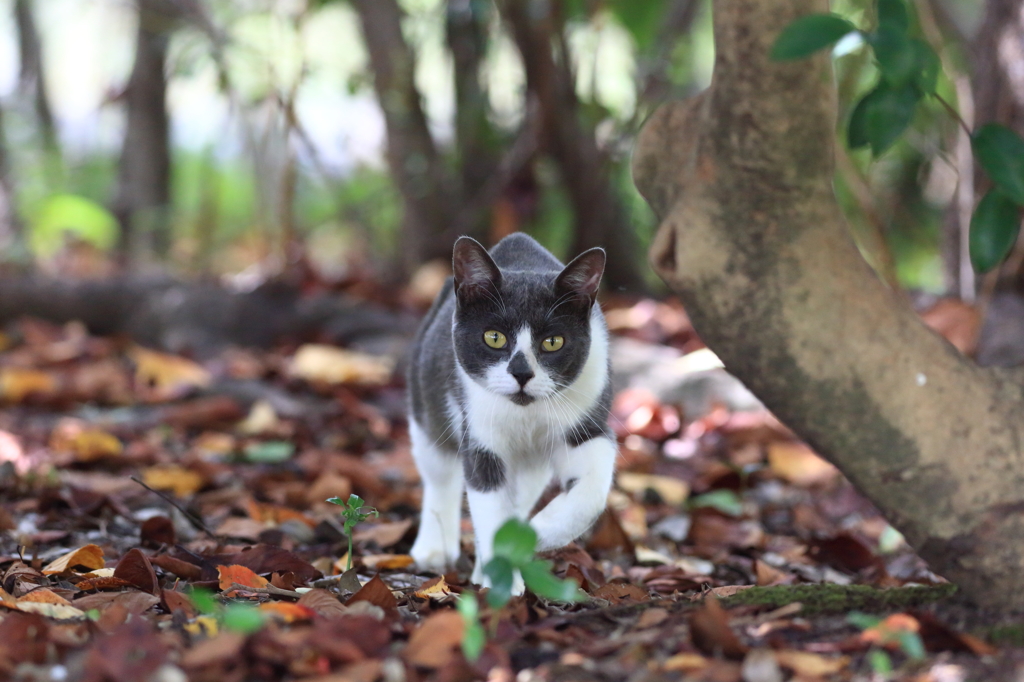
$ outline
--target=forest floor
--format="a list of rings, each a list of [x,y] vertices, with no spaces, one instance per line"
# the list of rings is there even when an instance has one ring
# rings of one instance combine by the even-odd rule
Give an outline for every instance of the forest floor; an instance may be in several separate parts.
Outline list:
[[[305,344],[264,351],[231,349],[202,364],[138,347],[125,339],[91,337],[82,327],[23,320],[0,334],[0,679],[52,681],[301,680],[368,682],[415,680],[684,680],[742,681],[1019,679],[1023,661],[1024,628],[992,623],[955,605],[954,588],[932,572],[848,482],[755,403],[713,393],[722,370],[684,368],[686,354],[701,347],[679,305],[649,301],[611,302],[605,307],[616,339],[636,356],[669,359],[679,376],[712,377],[685,396],[664,390],[664,371],[619,375],[612,425],[621,441],[617,480],[605,514],[588,537],[548,555],[558,575],[576,579],[589,597],[579,604],[558,604],[528,594],[494,610],[469,582],[471,531],[466,518],[460,567],[441,577],[417,572],[407,553],[415,536],[420,490],[410,455],[400,360]],[[355,526],[351,571],[341,509],[325,500],[353,494],[380,512]],[[462,649],[468,627],[455,602],[478,598],[484,648],[469,661]]]

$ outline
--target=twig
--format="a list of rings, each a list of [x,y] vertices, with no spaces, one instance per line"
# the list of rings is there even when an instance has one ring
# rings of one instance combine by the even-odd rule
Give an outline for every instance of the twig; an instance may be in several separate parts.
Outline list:
[[[220,536],[215,533],[199,518],[184,508],[176,501],[162,492],[152,488],[136,477],[132,476],[131,480],[158,496],[177,509],[184,515],[195,528],[204,532],[214,540],[220,540]]]
[[[970,128],[957,111],[940,95],[934,92],[933,95],[946,110],[961,126],[968,136],[968,138],[972,138],[972,132]]]
[[[302,594],[296,591],[279,588],[271,584],[269,584],[264,587],[253,587],[244,585],[237,583],[232,584],[228,591],[234,590],[267,595],[287,597],[297,599],[301,598]]]

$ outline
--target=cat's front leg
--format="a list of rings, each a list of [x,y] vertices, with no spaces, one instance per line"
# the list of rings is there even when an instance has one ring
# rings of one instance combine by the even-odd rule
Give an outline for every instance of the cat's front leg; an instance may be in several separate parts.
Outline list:
[[[606,507],[607,496],[612,482],[617,447],[611,438],[600,436],[587,441],[576,447],[568,447],[568,452],[563,455],[556,454],[553,458],[556,472],[565,489],[530,520],[538,536],[538,552],[561,547],[575,540],[590,527]]]
[[[471,581],[485,587],[490,587],[490,580],[484,573],[484,568],[493,556],[493,543],[496,532],[507,520],[516,516],[515,500],[504,463],[496,454],[481,446],[470,446],[463,452],[463,460],[468,499],[475,537],[476,559]],[[521,594],[524,590],[522,578],[517,571],[514,577],[513,594]]]
[[[421,476],[423,487],[422,509],[418,533],[410,553],[419,568],[440,573],[455,565],[460,553],[461,516],[463,476],[462,465],[457,454],[443,451],[432,442],[414,420],[410,420],[410,434],[413,456]]]

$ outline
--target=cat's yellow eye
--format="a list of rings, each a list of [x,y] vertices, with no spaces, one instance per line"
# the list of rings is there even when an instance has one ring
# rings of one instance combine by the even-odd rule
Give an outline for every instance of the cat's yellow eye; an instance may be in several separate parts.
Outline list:
[[[502,333],[495,330],[489,330],[484,332],[484,342],[490,347],[496,349],[504,348],[507,344],[507,337]]]
[[[542,341],[541,346],[542,350],[549,352],[553,352],[562,348],[564,344],[564,337],[560,336],[554,336],[546,338]]]

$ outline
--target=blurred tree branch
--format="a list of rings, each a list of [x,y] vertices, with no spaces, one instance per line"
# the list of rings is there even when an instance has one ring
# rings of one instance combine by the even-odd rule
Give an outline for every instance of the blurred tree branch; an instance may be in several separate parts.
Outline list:
[[[625,220],[625,212],[609,176],[607,161],[598,148],[593,128],[581,120],[575,89],[575,80],[560,28],[552,11],[541,13],[535,10],[540,6],[528,0],[499,0],[500,10],[510,27],[525,67],[528,91],[537,98],[540,111],[542,148],[558,165],[562,181],[573,205],[576,220],[572,253],[578,253],[595,246],[604,246],[611,254],[605,273],[605,280],[612,289],[643,291],[646,287],[639,269],[638,246],[635,234]],[[556,56],[556,44],[561,54]]]
[[[19,68],[18,89],[32,96],[35,112],[44,144],[49,151],[59,152],[59,146],[52,109],[46,89],[44,66],[41,45],[34,14],[34,5],[32,0],[16,0],[14,7],[15,20],[19,45]]]
[[[439,238],[453,221],[458,195],[453,180],[443,164],[428,126],[415,80],[415,58],[402,33],[401,23],[402,11],[395,0],[353,0],[352,4],[360,18],[374,76],[374,87],[384,115],[387,132],[387,158],[392,175],[404,199],[403,255],[407,271],[430,259],[450,257],[450,244]]]

